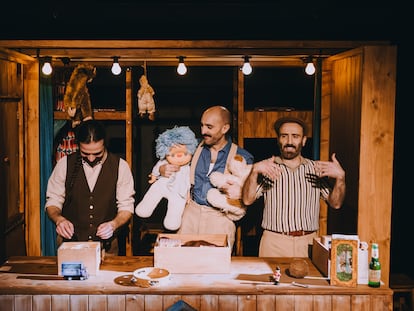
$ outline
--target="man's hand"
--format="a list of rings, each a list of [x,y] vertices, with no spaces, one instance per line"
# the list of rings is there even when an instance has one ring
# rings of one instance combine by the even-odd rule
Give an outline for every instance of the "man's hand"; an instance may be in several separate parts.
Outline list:
[[[100,238],[104,240],[111,238],[113,235],[115,230],[115,226],[112,220],[101,224],[98,226],[96,235]]]
[[[61,236],[66,239],[71,239],[74,233],[74,226],[70,221],[63,217],[56,222],[56,230],[57,234]]]
[[[274,157],[272,157],[261,161],[254,164],[252,169],[254,173],[263,175],[264,177],[273,181],[274,181],[280,177],[281,171],[280,167],[275,161]]]
[[[319,177],[328,177],[336,179],[344,179],[345,177],[345,172],[339,162],[336,158],[336,154],[334,152],[331,157],[331,161],[317,161],[315,167],[317,173]]]
[[[163,164],[165,165],[160,166],[159,171],[161,176],[169,178],[170,177],[174,174],[174,173],[179,171],[180,167],[179,165],[167,164]]]

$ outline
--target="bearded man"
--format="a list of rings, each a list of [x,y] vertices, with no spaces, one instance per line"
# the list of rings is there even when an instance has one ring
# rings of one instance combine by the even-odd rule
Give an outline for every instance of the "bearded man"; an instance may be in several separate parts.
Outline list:
[[[302,157],[302,149],[305,145],[307,139],[306,132],[306,123],[299,119],[291,117],[283,117],[275,122],[274,126],[277,136],[281,156],[274,156],[254,164],[250,174],[244,185],[242,197],[245,205],[250,205],[263,194],[264,206],[262,222],[263,233],[261,239],[259,249],[259,257],[309,257],[308,250],[317,234],[319,226],[320,198],[324,199],[332,209],[339,209],[344,201],[345,193],[345,172],[336,158],[335,152],[331,157],[331,161],[316,161]]]

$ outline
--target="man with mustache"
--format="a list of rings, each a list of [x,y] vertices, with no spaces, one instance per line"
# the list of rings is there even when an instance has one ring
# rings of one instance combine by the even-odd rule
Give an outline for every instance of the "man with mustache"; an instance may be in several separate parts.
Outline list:
[[[62,158],[58,161],[49,179],[47,188],[45,208],[48,216],[56,225],[58,247],[62,241],[101,241],[103,249],[109,254],[118,255],[117,233],[131,218],[134,212],[135,194],[133,177],[128,163],[123,159],[108,151],[105,146],[105,130],[102,124],[95,120],[89,120],[81,123],[78,127],[75,135],[79,148],[77,152]]]
[[[259,257],[308,257],[308,246],[313,243],[313,238],[316,237],[319,224],[320,198],[324,199],[333,209],[340,209],[345,196],[345,172],[336,158],[335,152],[331,157],[331,161],[314,161],[303,157],[301,153],[306,141],[306,125],[302,120],[291,117],[284,117],[276,121],[274,127],[277,135],[280,152],[280,156],[274,156],[254,164],[250,174],[243,187],[243,203],[250,206],[260,196],[264,195],[264,206],[262,222],[263,233],[260,241],[259,252]]]
[[[183,234],[227,234],[231,249],[235,240],[236,225],[230,215],[210,205],[207,199],[207,191],[213,187],[209,179],[210,174],[215,171],[224,172],[227,160],[232,149],[235,150],[235,154],[241,155],[250,166],[253,162],[253,156],[246,150],[233,143],[230,137],[229,132],[231,125],[231,114],[228,109],[222,106],[212,106],[204,111],[201,118],[201,130],[202,140],[193,157],[191,164],[194,179],[192,183],[191,197],[184,211],[182,218],[182,223],[178,233]],[[232,200],[239,200],[241,205],[241,190],[239,186],[229,184],[219,189],[221,192],[226,193],[228,198]],[[160,175],[167,177],[179,170],[179,166],[167,164],[160,167]]]

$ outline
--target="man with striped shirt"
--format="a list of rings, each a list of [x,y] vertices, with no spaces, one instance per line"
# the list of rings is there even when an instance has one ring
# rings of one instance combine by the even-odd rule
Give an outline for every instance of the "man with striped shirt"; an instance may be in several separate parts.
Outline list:
[[[262,223],[263,233],[259,248],[259,257],[308,257],[308,245],[312,243],[319,225],[320,198],[324,199],[333,209],[340,209],[345,196],[345,172],[333,153],[330,161],[314,161],[303,157],[301,151],[306,142],[306,125],[302,120],[291,117],[285,117],[276,121],[274,126],[278,139],[278,144],[280,151],[280,156],[274,156],[254,164],[250,174],[244,185],[243,192],[243,203],[250,206],[260,196],[264,195],[264,206]]]

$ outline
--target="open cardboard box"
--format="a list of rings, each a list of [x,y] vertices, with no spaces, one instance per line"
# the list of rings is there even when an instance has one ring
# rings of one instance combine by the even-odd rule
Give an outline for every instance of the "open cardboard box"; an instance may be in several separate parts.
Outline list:
[[[231,251],[230,246],[226,234],[189,235],[179,234],[159,234],[154,247],[154,267],[163,268],[168,270],[172,273],[230,273]],[[166,246],[165,240],[172,241],[175,246]],[[195,246],[181,246],[186,243],[191,245],[195,244]],[[203,244],[214,244],[215,246],[202,245]]]
[[[329,278],[330,276],[330,251],[329,247],[322,242],[320,237],[316,237],[318,238],[314,238],[312,246],[312,261],[314,265],[318,268],[322,275]]]

